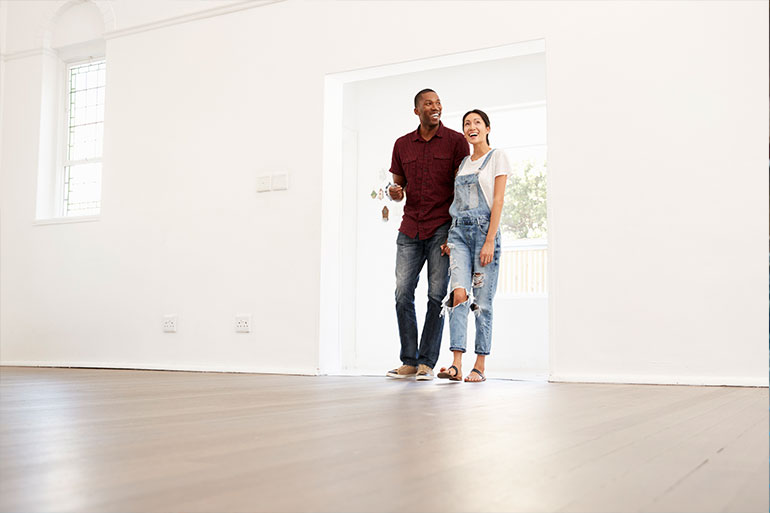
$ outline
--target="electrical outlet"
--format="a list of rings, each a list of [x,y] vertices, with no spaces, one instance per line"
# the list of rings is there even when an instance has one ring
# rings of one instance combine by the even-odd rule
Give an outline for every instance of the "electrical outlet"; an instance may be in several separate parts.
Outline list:
[[[251,332],[251,315],[236,315],[235,320],[235,331],[239,333],[247,333]]]
[[[168,314],[163,316],[163,321],[162,325],[163,331],[169,333],[173,333],[177,332],[178,318],[176,314]]]

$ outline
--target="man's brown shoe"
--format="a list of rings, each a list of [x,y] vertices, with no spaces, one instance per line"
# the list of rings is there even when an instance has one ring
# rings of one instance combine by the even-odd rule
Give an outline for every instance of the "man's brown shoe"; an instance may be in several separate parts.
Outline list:
[[[415,366],[407,365],[403,365],[398,368],[388,371],[386,375],[388,377],[399,379],[410,378],[415,376],[417,372],[417,368]]]
[[[419,364],[417,369],[416,380],[423,381],[432,380],[434,376],[433,369],[423,364]]]

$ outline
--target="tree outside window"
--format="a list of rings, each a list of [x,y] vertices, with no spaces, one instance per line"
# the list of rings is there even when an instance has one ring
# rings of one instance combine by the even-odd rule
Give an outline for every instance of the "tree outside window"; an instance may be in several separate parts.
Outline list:
[[[522,239],[547,239],[546,186],[546,161],[538,159],[529,159],[512,163],[513,171],[507,182],[504,204],[501,219],[501,228],[505,241],[510,241]]]

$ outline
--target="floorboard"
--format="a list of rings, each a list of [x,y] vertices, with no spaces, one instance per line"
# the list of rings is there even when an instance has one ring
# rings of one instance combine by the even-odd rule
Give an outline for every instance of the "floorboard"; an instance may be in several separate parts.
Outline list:
[[[483,384],[401,381],[367,377],[322,377],[147,371],[19,368],[5,367],[0,368],[0,511],[155,512],[267,511],[360,512],[416,511],[627,512],[764,512],[768,510],[768,390],[764,388],[575,384],[490,380]]]

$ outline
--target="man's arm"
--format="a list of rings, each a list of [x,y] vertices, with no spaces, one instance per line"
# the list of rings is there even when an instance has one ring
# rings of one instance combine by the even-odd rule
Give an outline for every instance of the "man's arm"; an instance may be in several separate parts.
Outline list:
[[[454,149],[453,162],[453,170],[456,175],[460,165],[466,156],[470,155],[470,147],[469,143],[465,140],[464,136],[460,135],[457,139]]]
[[[395,144],[394,146],[390,171],[392,174],[395,185],[391,185],[387,188],[388,196],[395,201],[401,201],[404,197],[404,192],[407,182],[403,169],[401,165],[399,156]]]

